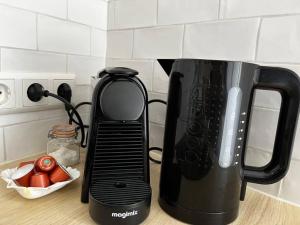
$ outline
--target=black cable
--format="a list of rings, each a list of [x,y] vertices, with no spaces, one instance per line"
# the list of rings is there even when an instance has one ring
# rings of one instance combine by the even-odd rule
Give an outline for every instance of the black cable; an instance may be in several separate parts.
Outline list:
[[[163,100],[159,99],[153,99],[148,101],[148,105],[152,103],[161,103],[165,105],[167,105],[167,102]],[[156,147],[150,147],[149,149],[149,153],[152,151],[158,151],[162,152],[163,150],[162,148]],[[149,160],[155,163],[160,164],[161,164],[161,161],[155,159],[150,156],[150,154],[149,155]]]
[[[167,102],[163,100],[159,99],[151,99],[153,100],[149,100],[148,103],[148,104],[155,103],[161,103],[165,105],[167,105]]]
[[[52,93],[47,90],[44,91],[44,96],[46,97],[50,96],[55,98],[63,102],[67,108],[66,109],[67,111],[72,110],[72,111],[75,115],[77,118],[81,132],[81,147],[85,148],[86,146],[86,144],[84,144],[85,140],[85,134],[84,125],[80,116],[78,112],[72,104],[65,99],[64,98]]]
[[[74,120],[73,115],[74,114],[72,110],[71,114],[70,112],[68,112],[69,118],[69,123],[73,122],[78,125],[79,125],[77,121]],[[81,102],[74,107],[76,110],[80,107],[84,105],[92,105],[92,103],[90,102]],[[89,128],[89,127],[88,125],[84,125],[85,128]]]
[[[69,124],[73,124],[71,123],[73,122],[78,125],[80,124],[73,118],[74,113],[73,111],[69,112],[71,111],[67,111],[69,118]],[[92,105],[92,103],[90,102],[81,102],[79,103],[74,107],[76,110],[80,107],[84,105]],[[86,135],[85,146],[87,146],[88,138],[88,132],[87,130]],[[89,127],[89,125],[85,125],[84,123],[84,128],[88,129]]]

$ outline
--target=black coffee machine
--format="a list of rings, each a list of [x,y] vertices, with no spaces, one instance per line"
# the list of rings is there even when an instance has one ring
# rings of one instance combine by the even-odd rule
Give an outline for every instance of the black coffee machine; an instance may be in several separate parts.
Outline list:
[[[249,63],[194,59],[186,59],[168,60],[158,60],[170,77],[168,100],[160,184],[159,205],[170,215],[182,221],[193,224],[206,225],[225,225],[235,220],[238,215],[239,201],[244,199],[247,182],[263,184],[272,184],[283,178],[287,172],[291,156],[294,136],[298,116],[300,96],[300,84],[298,76],[291,71],[281,68],[264,67]],[[278,91],[281,95],[282,101],[272,159],[268,164],[262,167],[251,167],[244,164],[245,149],[247,145],[247,135],[251,113],[253,94],[255,89],[268,89]]]
[[[81,197],[83,203],[89,203],[89,212],[94,221],[103,225],[132,225],[139,224],[146,219],[150,211],[151,197],[151,192],[149,172],[148,115],[148,100],[146,88],[137,76],[138,72],[132,69],[120,67],[114,68],[107,68],[100,72],[99,76],[101,79],[97,84],[93,94],[89,133],[88,148],[86,158]]]

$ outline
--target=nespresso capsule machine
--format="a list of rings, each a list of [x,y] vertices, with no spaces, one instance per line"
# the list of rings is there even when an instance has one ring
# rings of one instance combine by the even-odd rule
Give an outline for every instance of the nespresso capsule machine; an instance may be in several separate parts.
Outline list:
[[[149,175],[148,136],[148,120],[147,93],[143,84],[137,77],[138,72],[134,70],[125,68],[111,68],[103,70],[100,74],[100,80],[95,87],[92,102],[92,107],[90,121],[88,148],[86,159],[81,200],[85,203],[89,202],[89,211],[92,218],[98,223],[105,225],[133,225],[141,223],[149,214],[151,199],[151,191]]]
[[[282,68],[264,67],[248,63],[210,60],[190,59],[179,59],[175,60],[158,60],[170,77],[166,122],[160,184],[159,203],[163,210],[172,216],[187,223],[205,225],[225,225],[235,220],[238,215],[239,203],[244,197],[247,182],[262,184],[271,184],[278,181],[286,175],[289,166],[294,136],[298,115],[300,95],[300,84],[298,76],[291,71]],[[262,167],[251,167],[244,164],[245,149],[247,145],[247,134],[250,124],[253,94],[256,89],[266,89],[278,91],[281,95],[282,100],[272,159],[268,164]]]

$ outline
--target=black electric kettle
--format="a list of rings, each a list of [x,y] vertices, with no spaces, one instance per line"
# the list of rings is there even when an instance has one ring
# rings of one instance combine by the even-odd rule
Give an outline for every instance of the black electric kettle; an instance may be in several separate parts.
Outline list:
[[[208,225],[225,225],[235,220],[238,215],[239,201],[244,199],[247,182],[266,184],[275,183],[284,177],[287,172],[291,156],[294,136],[298,117],[300,94],[300,82],[298,76],[291,71],[283,68],[265,67],[253,64],[240,62],[193,59],[178,59],[174,60],[158,60],[167,73],[170,74],[168,101],[161,172],[159,202],[161,207],[170,215],[182,221],[193,224]],[[268,164],[262,167],[252,167],[244,165],[244,157],[252,105],[253,94],[255,89],[268,89],[278,91],[281,95],[282,101],[272,159]]]

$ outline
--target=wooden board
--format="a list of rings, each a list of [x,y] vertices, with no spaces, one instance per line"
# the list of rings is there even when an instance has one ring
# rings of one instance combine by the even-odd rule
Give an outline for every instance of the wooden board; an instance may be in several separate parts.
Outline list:
[[[6,189],[6,183],[0,180],[0,225],[90,225],[95,224],[89,216],[88,211],[88,205],[80,203],[81,181],[82,176],[80,179],[58,191],[42,198],[33,200],[23,199],[18,193],[13,190]],[[279,201],[249,189],[248,188],[246,199],[241,205],[239,218],[232,225],[300,225],[300,208]],[[172,218],[162,211],[159,206],[157,201],[158,197],[158,192],[159,174],[160,166],[155,164],[151,164],[151,183],[153,191],[153,197],[150,215],[143,224],[148,225],[175,225],[184,224]],[[2,165],[1,164],[0,169],[11,168],[16,166],[19,162],[14,162]],[[82,171],[83,165],[83,156],[80,165],[76,166]]]

